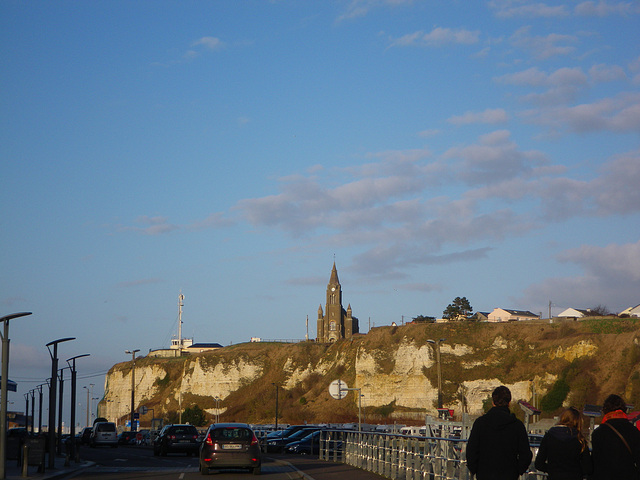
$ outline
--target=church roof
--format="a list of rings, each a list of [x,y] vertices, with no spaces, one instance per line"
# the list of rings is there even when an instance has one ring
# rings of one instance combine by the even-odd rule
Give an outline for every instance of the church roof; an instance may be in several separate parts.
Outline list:
[[[334,284],[336,285],[340,283],[338,277],[336,266],[334,261],[330,279],[329,282],[329,284]]]

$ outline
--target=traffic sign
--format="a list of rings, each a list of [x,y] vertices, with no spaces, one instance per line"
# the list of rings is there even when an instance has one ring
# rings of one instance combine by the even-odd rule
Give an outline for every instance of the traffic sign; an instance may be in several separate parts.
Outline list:
[[[346,382],[338,379],[330,383],[329,390],[330,395],[335,399],[339,400],[345,397],[348,393],[347,386]]]
[[[139,413],[140,415],[144,415],[148,413],[148,408],[145,406],[141,406],[139,409]]]

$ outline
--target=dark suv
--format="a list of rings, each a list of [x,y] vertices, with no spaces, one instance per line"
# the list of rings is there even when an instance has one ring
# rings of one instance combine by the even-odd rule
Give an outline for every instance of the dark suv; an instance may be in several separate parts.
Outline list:
[[[198,432],[195,426],[187,424],[174,424],[170,425],[165,425],[153,442],[153,451],[154,455],[158,455],[165,456],[169,453],[185,453],[189,456],[193,455],[197,455],[199,447],[198,436]]]
[[[242,423],[221,423],[211,425],[206,432],[200,449],[199,466],[201,475],[207,475],[211,469],[245,468],[251,470],[255,476],[261,474],[261,452],[259,442],[255,434],[249,425]]]

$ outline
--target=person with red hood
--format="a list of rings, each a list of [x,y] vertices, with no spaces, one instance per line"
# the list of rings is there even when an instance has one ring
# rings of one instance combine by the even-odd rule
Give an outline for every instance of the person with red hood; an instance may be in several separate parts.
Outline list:
[[[536,469],[548,473],[548,480],[582,480],[587,474],[591,474],[593,470],[589,447],[583,433],[583,416],[580,411],[573,407],[569,407],[562,414],[558,423],[546,432],[541,442],[535,461]]]
[[[477,480],[517,480],[519,476],[527,471],[533,456],[530,448],[527,431],[523,423],[510,412],[509,405],[511,398],[511,391],[505,386],[499,386],[493,391],[492,396],[493,407],[474,422],[467,444],[466,453],[467,466],[470,472],[475,475]]]
[[[602,408],[603,416],[602,422],[594,431],[592,435],[592,454],[594,470],[591,480],[640,480],[640,431],[633,426],[626,415],[626,404],[620,396],[612,394],[605,400]]]

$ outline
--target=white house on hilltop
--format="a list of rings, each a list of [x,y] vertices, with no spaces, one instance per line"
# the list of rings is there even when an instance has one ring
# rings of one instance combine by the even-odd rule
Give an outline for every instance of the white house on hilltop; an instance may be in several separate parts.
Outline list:
[[[619,313],[620,316],[625,315],[627,315],[635,317],[640,317],[640,304],[634,307],[630,307],[626,309]]]
[[[487,321],[490,322],[523,321],[530,320],[536,320],[541,317],[529,311],[508,309],[499,308],[495,308],[491,313],[489,313]]]
[[[582,318],[590,315],[591,310],[589,309],[581,309],[569,308],[558,314],[558,317],[577,318]]]

